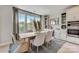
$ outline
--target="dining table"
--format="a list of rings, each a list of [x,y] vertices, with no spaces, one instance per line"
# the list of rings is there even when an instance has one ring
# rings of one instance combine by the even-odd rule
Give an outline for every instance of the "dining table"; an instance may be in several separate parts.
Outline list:
[[[23,33],[19,34],[19,37],[22,39],[30,38],[31,37],[36,36],[36,32],[29,32],[27,33]]]
[[[31,51],[31,49],[32,51],[30,42],[31,38],[32,38],[36,36],[36,32],[29,32],[27,33],[20,33],[19,36],[20,40],[24,40],[24,42],[27,38],[28,40],[29,45],[28,43],[29,46],[29,50]]]
[[[19,37],[22,39],[30,38],[36,36],[38,33],[47,32],[49,31],[41,31],[39,32],[34,32],[22,33],[19,34]]]

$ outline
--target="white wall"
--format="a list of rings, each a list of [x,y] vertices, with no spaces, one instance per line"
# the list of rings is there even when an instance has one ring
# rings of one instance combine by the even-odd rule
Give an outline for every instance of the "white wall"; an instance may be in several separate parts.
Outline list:
[[[0,14],[0,42],[1,42],[1,14]],[[0,8],[0,11],[1,11],[1,8]],[[1,12],[0,12],[1,13]]]
[[[12,26],[13,21],[12,23],[13,18],[12,14],[13,15],[12,11],[13,13],[12,8],[12,6],[7,6],[3,5],[5,6],[0,6],[0,23],[1,21],[0,26],[0,35],[1,33],[0,38],[0,43],[8,42],[12,40],[11,34],[12,32],[13,24]]]

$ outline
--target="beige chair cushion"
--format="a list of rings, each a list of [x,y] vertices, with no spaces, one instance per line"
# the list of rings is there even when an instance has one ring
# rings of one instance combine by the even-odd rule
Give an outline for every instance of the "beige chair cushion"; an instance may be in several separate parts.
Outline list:
[[[22,43],[19,47],[18,47],[16,52],[20,53],[28,51],[29,47],[29,43],[27,42]]]
[[[22,39],[18,41],[19,45],[17,49],[16,50],[17,53],[25,52],[29,50],[29,44],[28,39],[24,39],[26,40]]]

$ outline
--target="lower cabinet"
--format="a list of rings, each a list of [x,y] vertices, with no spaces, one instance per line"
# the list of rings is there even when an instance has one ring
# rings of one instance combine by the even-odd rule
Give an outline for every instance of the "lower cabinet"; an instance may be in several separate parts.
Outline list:
[[[79,38],[67,36],[67,41],[74,43],[79,44]]]
[[[56,29],[55,28],[55,32],[54,35],[55,39],[59,39],[66,40],[67,38],[67,30],[63,29],[60,30]]]
[[[60,30],[56,29],[54,34],[55,36],[54,35],[55,39],[61,39],[60,36]]]
[[[64,40],[68,39],[67,38],[67,31],[65,29],[61,29],[61,33],[60,36],[61,34],[61,39]]]

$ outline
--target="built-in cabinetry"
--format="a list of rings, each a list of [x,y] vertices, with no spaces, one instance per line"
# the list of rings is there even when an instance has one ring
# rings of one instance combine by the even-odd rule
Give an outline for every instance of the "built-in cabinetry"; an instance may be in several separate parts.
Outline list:
[[[54,35],[55,39],[61,39],[60,36],[60,28],[57,28],[53,31],[55,32]]]
[[[67,15],[66,13],[67,17],[66,16],[67,20],[68,21],[78,21],[79,19],[79,6],[75,6],[73,7],[66,10]]]
[[[61,29],[60,33],[61,32],[60,36],[61,34],[61,39],[64,40],[66,40],[67,36],[67,30],[65,29]]]
[[[65,12],[61,14],[61,31],[59,32],[61,32],[60,36],[61,34],[61,39],[64,40],[66,40],[67,30],[66,26],[67,28],[66,20],[66,12]]]
[[[68,25],[69,20],[70,21],[79,21],[79,6],[73,6],[73,7],[66,10],[66,17],[67,21],[66,19]],[[75,37],[70,37],[72,36],[67,35],[67,41],[68,41],[79,44],[79,38]]]
[[[61,16],[61,29],[66,29],[66,13],[62,13]]]
[[[49,15],[45,15],[44,17],[45,23],[44,22],[45,26],[45,29],[49,29],[51,24],[50,25],[50,20]]]
[[[79,6],[73,6],[73,7],[66,9],[66,14],[64,13],[61,14],[61,39],[66,40],[71,42],[76,43],[78,44],[79,43],[79,40],[78,40],[79,38],[71,37],[69,35],[67,35],[67,29],[68,29],[67,25],[69,21],[79,21]],[[63,26],[62,25],[64,24],[64,25],[66,25],[67,28],[66,29],[63,29]],[[65,26],[64,27],[65,27]]]

